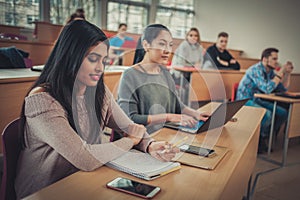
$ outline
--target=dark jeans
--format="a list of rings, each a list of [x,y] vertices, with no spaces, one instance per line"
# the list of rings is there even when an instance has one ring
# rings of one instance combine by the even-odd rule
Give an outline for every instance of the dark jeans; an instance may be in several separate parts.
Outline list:
[[[262,120],[261,124],[260,135],[264,138],[269,136],[271,124],[273,110],[274,102],[262,100],[263,99],[256,99],[253,101],[254,100],[249,100],[245,105],[249,106],[265,108],[266,110],[266,112]],[[275,117],[274,130],[277,134],[282,124],[285,123],[288,115],[288,113],[287,109],[282,106],[277,105],[277,108],[275,112]]]

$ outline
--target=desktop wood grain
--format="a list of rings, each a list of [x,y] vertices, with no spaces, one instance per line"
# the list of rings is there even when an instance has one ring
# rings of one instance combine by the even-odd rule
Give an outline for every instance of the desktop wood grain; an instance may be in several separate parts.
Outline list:
[[[116,199],[140,199],[130,195],[108,189],[104,185],[116,177],[125,177],[145,183],[161,187],[162,191],[158,194],[157,199],[241,199],[247,187],[248,180],[253,170],[256,160],[259,131],[259,125],[264,113],[263,109],[248,107],[244,106],[236,115],[238,122],[229,122],[222,130],[222,134],[217,140],[217,145],[230,147],[230,151],[219,164],[215,170],[206,170],[183,165],[180,170],[169,174],[152,181],[145,181],[115,170],[106,167],[102,167],[92,172],[77,172],[57,182],[24,199],[30,200],[47,199]],[[195,135],[179,132],[165,128],[153,135],[156,140],[171,140],[177,135],[186,135],[189,137],[194,137],[194,142],[203,142],[207,134],[214,135],[216,131]],[[211,109],[211,104],[203,108],[205,111]]]

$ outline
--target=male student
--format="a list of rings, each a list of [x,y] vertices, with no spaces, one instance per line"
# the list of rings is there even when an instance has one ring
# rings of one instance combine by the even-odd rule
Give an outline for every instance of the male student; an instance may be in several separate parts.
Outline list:
[[[206,52],[205,59],[203,67],[203,69],[212,69],[216,67],[217,69],[224,70],[238,70],[240,69],[240,65],[226,49],[227,47],[228,39],[229,35],[225,32],[218,33],[218,37],[216,43],[208,48]]]
[[[269,101],[254,97],[254,93],[261,93],[270,94],[270,93],[286,91],[289,86],[290,82],[290,75],[293,69],[293,64],[288,61],[285,65],[281,67],[279,71],[275,71],[275,68],[278,67],[278,49],[274,48],[266,48],[262,53],[261,57],[261,61],[255,64],[248,69],[239,84],[237,92],[237,99],[243,99],[250,98],[250,100],[245,104],[249,106],[260,107],[265,108],[266,112],[261,123],[260,138],[258,153],[263,153],[261,152],[267,151],[266,139],[269,135],[273,108],[274,103]],[[287,117],[287,110],[281,106],[277,106],[277,109],[275,115],[276,116],[274,129],[277,133],[282,124],[286,121]]]
[[[118,29],[118,33],[113,37],[109,40],[110,46],[110,50],[109,57],[114,60],[115,59],[119,58],[120,56],[123,52],[123,50],[120,50],[120,46],[121,48],[125,42],[125,41],[129,41],[133,43],[135,43],[134,39],[126,35],[127,28],[127,24],[123,23],[120,23]]]

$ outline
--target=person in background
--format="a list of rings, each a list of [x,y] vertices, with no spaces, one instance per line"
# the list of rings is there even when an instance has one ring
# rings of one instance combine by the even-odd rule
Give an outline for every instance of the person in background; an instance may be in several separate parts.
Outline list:
[[[120,23],[118,29],[117,35],[109,39],[110,45],[111,46],[109,54],[110,60],[111,58],[114,62],[119,59],[119,64],[122,64],[122,60],[119,58],[121,57],[124,50],[120,49],[126,41],[130,41],[131,42],[135,45],[135,42],[133,38],[128,36],[127,35],[127,24],[123,23]]]
[[[202,65],[203,61],[203,56],[204,50],[201,45],[200,34],[197,28],[193,27],[187,32],[185,40],[183,40],[177,48],[172,59],[172,65],[175,66],[192,66],[200,69]]]
[[[15,182],[15,187],[18,199],[22,198],[35,192],[79,170],[86,171],[92,171],[127,152],[132,148],[147,152],[154,157],[163,161],[170,161],[179,150],[171,147],[164,142],[155,141],[149,137],[144,126],[133,123],[117,104],[109,90],[103,83],[104,65],[108,56],[109,43],[104,33],[96,26],[84,20],[75,20],[64,27],[41,74],[25,98],[21,116],[21,129],[19,136],[23,146],[19,156]],[[106,126],[123,133],[123,137],[115,142],[103,143],[103,131]]]
[[[245,104],[249,106],[260,107],[267,109],[261,124],[259,146],[258,153],[262,153],[267,151],[267,147],[266,140],[269,136],[274,103],[269,101],[254,97],[254,93],[261,93],[268,94],[276,92],[281,92],[286,91],[289,86],[290,82],[290,75],[293,69],[293,64],[289,61],[281,67],[279,71],[274,70],[278,65],[278,49],[274,48],[266,48],[262,53],[260,62],[250,67],[246,72],[239,84],[237,92],[237,99],[245,99],[249,98],[249,101]],[[277,133],[279,130],[281,125],[286,121],[287,117],[287,110],[281,106],[277,106],[277,110],[275,112],[275,125],[274,129]]]
[[[118,102],[120,106],[131,119],[136,123],[146,125],[148,133],[152,133],[162,128],[165,122],[179,122],[184,126],[193,126],[200,120],[207,120],[207,113],[202,113],[188,107],[181,102],[176,93],[174,80],[166,67],[172,50],[173,42],[172,36],[168,28],[160,24],[151,24],[145,28],[137,46],[133,66],[123,72],[120,82],[118,96]]]
[[[207,69],[232,70],[238,70],[240,69],[240,65],[232,56],[227,50],[228,37],[229,37],[228,33],[224,32],[222,32],[218,34],[217,42],[213,45],[208,48],[206,52],[204,66],[203,64],[203,69]]]
[[[181,67],[194,67],[198,69],[202,68],[204,50],[201,45],[200,34],[197,28],[193,27],[187,32],[185,40],[182,41],[175,51],[175,52],[172,59],[172,66]],[[190,77],[190,73],[188,73],[180,72],[173,69],[172,68],[171,73],[174,79],[176,85],[180,85],[180,79],[181,73],[183,73],[184,78],[184,82],[181,89],[183,94],[184,94],[182,98],[184,98],[186,103],[188,100],[188,98],[186,93],[184,92],[186,91],[188,86],[189,86]]]
[[[71,14],[71,15],[67,21],[66,24],[67,24],[75,20],[85,20],[85,13],[84,9],[80,8],[79,8],[77,9],[76,9],[75,13]]]

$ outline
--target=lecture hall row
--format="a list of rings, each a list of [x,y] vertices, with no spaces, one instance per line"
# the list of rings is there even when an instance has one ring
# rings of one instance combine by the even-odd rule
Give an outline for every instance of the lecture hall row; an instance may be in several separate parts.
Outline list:
[[[26,33],[28,40],[14,40],[0,39],[0,47],[14,46],[20,49],[30,53],[30,57],[33,65],[41,65],[45,63],[54,45],[55,41],[59,34],[62,27],[62,25],[57,25],[46,22],[35,22],[35,30],[32,30],[32,32]],[[260,60],[256,58],[249,58],[243,57],[243,50],[229,49],[229,51],[232,55],[240,64],[242,69],[246,69],[253,64]],[[0,29],[2,33],[10,33],[16,35],[24,35],[24,27],[9,26],[5,25],[0,25]],[[131,66],[133,61],[134,49],[128,49],[123,60],[123,66]],[[174,38],[174,43],[173,52],[179,45],[183,39]],[[213,44],[214,42],[201,41],[201,44],[205,49]],[[111,37],[113,36],[118,32],[114,31],[109,31],[105,30],[106,36]],[[129,34],[127,35],[133,38],[137,41],[140,36],[140,34],[127,33]],[[34,38],[31,37],[34,33]]]
[[[33,72],[28,69],[24,69],[28,71],[17,72],[6,70],[2,70],[0,77],[0,98],[1,102],[0,107],[0,131],[1,133],[6,124],[19,116],[22,103],[27,91],[39,74],[39,72]],[[232,85],[235,83],[240,81],[245,72],[245,69],[258,61],[258,59],[254,59],[242,58],[242,50],[230,50],[231,54],[238,60],[241,65],[241,71],[231,70],[214,71],[206,70],[202,70],[201,73],[193,72],[191,76],[191,91],[189,97],[189,102],[206,101],[211,100],[212,98],[210,91],[217,91],[220,87],[219,81],[214,84],[209,84],[204,80],[220,78],[223,81],[225,90],[225,97],[222,98],[230,99],[232,92]],[[34,65],[40,65],[45,63],[53,47],[55,41],[60,31],[62,26],[50,24],[45,22],[36,22],[36,39],[33,41],[0,39],[0,47],[15,46],[29,52]],[[103,79],[116,98],[119,80],[122,73],[121,71],[106,71]],[[300,92],[299,87],[295,84],[300,82],[300,74],[292,73],[290,91]],[[20,27],[13,27],[0,25],[2,30],[7,29],[7,31],[13,32],[16,34],[20,33]],[[179,45],[182,39],[175,39],[175,48]],[[212,44],[211,42],[204,42],[202,43],[205,48]],[[133,49],[128,54],[129,60],[133,58]],[[105,33],[110,36],[116,34],[116,32],[108,31]],[[135,39],[139,38],[139,34],[130,34]],[[0,147],[2,147],[2,141],[0,141]],[[123,61],[128,62],[125,58]],[[132,64],[126,64],[129,66]],[[215,99],[219,97],[214,97]]]

